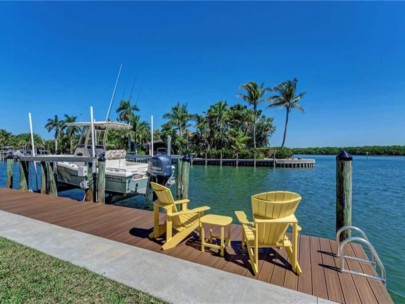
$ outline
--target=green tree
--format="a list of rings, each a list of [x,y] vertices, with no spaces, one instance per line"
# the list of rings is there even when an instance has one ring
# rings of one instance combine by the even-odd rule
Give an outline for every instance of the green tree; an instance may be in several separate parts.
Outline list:
[[[55,115],[54,119],[49,118],[47,123],[45,126],[45,127],[48,131],[49,132],[53,131],[55,132],[54,136],[55,148],[55,154],[57,154],[58,150],[58,138],[62,133],[64,122],[63,120],[59,120],[58,115]]]
[[[286,109],[286,116],[284,132],[281,148],[283,148],[285,144],[288,124],[289,116],[292,109],[295,109],[304,112],[304,110],[300,104],[298,103],[306,93],[304,92],[297,95],[296,94],[297,79],[295,78],[292,80],[286,81],[278,85],[270,90],[278,94],[267,99],[272,103],[268,107],[277,107]]]
[[[135,105],[131,105],[130,100],[121,100],[119,107],[116,109],[116,113],[118,113],[118,120],[121,121],[128,123],[130,123],[132,120],[134,116],[134,111],[139,111],[139,108]]]
[[[267,117],[263,115],[259,116],[257,123],[257,142],[259,147],[266,147],[270,145],[270,136],[274,133],[276,128],[273,124],[273,118]]]
[[[163,118],[168,120],[163,126],[164,129],[173,128],[177,130],[177,138],[173,139],[177,147],[179,147],[180,153],[183,151],[187,143],[187,140],[184,135],[188,135],[187,128],[191,126],[190,122],[194,116],[188,112],[187,108],[187,104],[180,105],[178,101],[175,106],[171,108],[171,112],[164,114]]]
[[[78,134],[80,130],[81,129],[77,126],[67,125],[65,124],[76,122],[77,116],[70,116],[66,114],[64,114],[65,118],[64,123],[62,129],[62,131],[64,131],[66,136],[69,138],[69,142],[70,148],[69,146],[70,153],[73,153],[73,140]]]
[[[196,114],[194,118],[195,122],[195,132],[193,135],[193,143],[197,146],[199,150],[205,151],[210,148],[210,145],[208,140],[209,136],[209,128],[206,117],[204,115],[200,115]]]
[[[223,149],[228,137],[224,136],[229,126],[229,109],[226,101],[219,101],[213,105],[208,109],[207,114],[207,118],[211,132],[212,136],[210,137],[214,140],[214,144],[217,149]]]
[[[31,147],[31,134],[29,133],[22,133],[15,136],[15,143],[17,147],[26,149],[30,147]],[[44,146],[44,142],[42,138],[37,134],[33,134],[34,140],[34,144],[36,148],[43,148]]]
[[[3,129],[0,129],[0,148],[7,146],[13,145],[12,144],[13,137],[12,133],[7,131]]]
[[[242,150],[246,148],[246,144],[249,140],[250,138],[246,136],[242,130],[239,130],[231,129],[229,133],[229,140],[231,149],[235,152],[236,156],[236,158],[239,158],[239,154]]]
[[[149,140],[150,136],[150,128],[149,124],[145,121],[141,121],[140,116],[135,115],[132,120],[131,124],[134,135],[133,137],[137,144],[143,145],[144,144]]]
[[[253,123],[253,144],[255,151],[256,149],[256,125],[258,105],[266,100],[263,97],[266,92],[268,89],[264,87],[264,83],[263,82],[260,86],[255,82],[252,81],[247,83],[240,86],[240,89],[245,90],[247,94],[237,94],[237,97],[241,98],[253,107],[254,114]]]

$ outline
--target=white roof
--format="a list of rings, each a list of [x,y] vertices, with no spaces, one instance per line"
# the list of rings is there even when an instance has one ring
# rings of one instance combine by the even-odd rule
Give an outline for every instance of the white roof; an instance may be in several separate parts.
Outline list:
[[[96,129],[130,129],[132,125],[128,124],[119,122],[103,121],[97,121],[99,122],[94,122],[94,125]],[[87,126],[91,127],[91,122],[75,122],[71,123],[66,123],[66,126],[76,126],[80,127]]]

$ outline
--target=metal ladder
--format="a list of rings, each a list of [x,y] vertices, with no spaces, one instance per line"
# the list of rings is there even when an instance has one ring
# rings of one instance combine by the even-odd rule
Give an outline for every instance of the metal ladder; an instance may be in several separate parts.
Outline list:
[[[353,226],[344,226],[337,231],[336,235],[336,239],[338,246],[338,250],[337,257],[340,258],[340,271],[343,272],[359,275],[370,278],[375,279],[382,282],[386,287],[386,274],[385,269],[373,245],[369,241],[366,235],[362,230],[357,227]],[[366,245],[370,251],[371,255],[371,261],[367,259],[362,259],[345,255],[345,246],[353,242],[359,243],[362,245]],[[371,275],[364,273],[350,270],[345,268],[345,260],[348,259],[355,260],[357,261],[372,264],[376,272],[376,276]],[[340,241],[340,234],[346,230],[353,230],[359,233],[362,237],[350,237],[341,242]],[[378,264],[381,274],[379,277],[376,267],[377,263]]]

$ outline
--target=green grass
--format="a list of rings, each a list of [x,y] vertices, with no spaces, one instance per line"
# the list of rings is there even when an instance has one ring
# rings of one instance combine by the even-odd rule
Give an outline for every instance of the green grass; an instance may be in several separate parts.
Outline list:
[[[147,294],[128,287],[82,268],[49,256],[38,251],[18,244],[0,237],[0,303],[164,303],[164,302]]]

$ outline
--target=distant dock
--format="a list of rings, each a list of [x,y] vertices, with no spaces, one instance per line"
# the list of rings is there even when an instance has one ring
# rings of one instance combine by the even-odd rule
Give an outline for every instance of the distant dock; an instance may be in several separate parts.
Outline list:
[[[295,158],[293,159],[256,159],[256,166],[261,167],[267,167],[290,168],[313,168],[315,165],[315,159],[301,159]],[[221,166],[219,165],[228,166],[254,166],[254,159],[212,159],[196,158],[192,158],[192,165],[212,165]]]
[[[264,159],[256,159],[256,166],[261,167],[293,168],[315,168],[315,159],[294,158],[286,159],[276,159],[266,158]],[[191,158],[191,164],[194,165],[233,166],[254,166],[255,159],[233,159],[207,158]],[[151,156],[147,155],[136,155],[132,153],[127,153],[127,160],[131,161],[142,162],[148,162]],[[177,162],[177,160],[183,157],[179,155],[171,155],[173,162]]]

